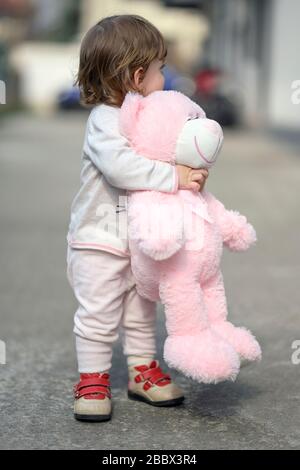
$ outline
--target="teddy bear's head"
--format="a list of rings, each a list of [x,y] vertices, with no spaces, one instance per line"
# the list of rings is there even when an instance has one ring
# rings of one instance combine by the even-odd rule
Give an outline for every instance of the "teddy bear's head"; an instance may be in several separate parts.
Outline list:
[[[178,163],[195,168],[209,168],[215,163],[223,141],[223,133],[219,124],[215,121],[208,119],[201,107],[180,92],[173,91],[155,91],[145,97],[137,93],[130,92],[126,95],[120,111],[120,131],[128,140],[137,153],[152,159],[173,163]]]

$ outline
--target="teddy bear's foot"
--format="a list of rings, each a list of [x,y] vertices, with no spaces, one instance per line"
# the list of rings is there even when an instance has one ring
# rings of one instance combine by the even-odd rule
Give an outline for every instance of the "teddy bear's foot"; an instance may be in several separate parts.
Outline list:
[[[210,329],[206,329],[195,335],[185,335],[171,336],[167,337],[164,347],[164,359],[169,367],[173,368],[181,372],[185,375],[199,382],[206,383],[217,383],[226,380],[235,380],[239,371],[240,363],[239,356],[231,345]]]
[[[258,361],[261,359],[261,349],[259,344],[255,338],[250,331],[243,327],[236,327],[231,323],[227,321],[219,321],[211,324],[211,329],[215,332],[228,342],[229,342],[239,355],[243,365],[249,362]]]

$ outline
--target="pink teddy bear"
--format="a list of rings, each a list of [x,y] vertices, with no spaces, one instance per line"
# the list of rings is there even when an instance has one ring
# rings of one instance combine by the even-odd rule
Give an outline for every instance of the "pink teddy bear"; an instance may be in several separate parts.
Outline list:
[[[260,345],[246,328],[236,327],[227,320],[227,306],[220,264],[223,245],[234,251],[243,251],[256,241],[255,230],[239,212],[226,210],[223,204],[205,189],[200,193],[189,190],[179,190],[174,194],[151,191],[128,191],[128,234],[132,268],[139,294],[153,301],[161,301],[165,308],[167,336],[164,346],[164,359],[169,366],[200,382],[215,383],[229,379],[234,380],[239,372],[240,361],[258,361],[261,357]],[[207,119],[202,108],[178,91],[156,91],[145,97],[133,92],[127,94],[121,108],[119,125],[121,133],[127,138],[135,151],[150,159],[182,164],[195,168],[209,168],[215,163],[223,140],[222,130],[217,122]]]

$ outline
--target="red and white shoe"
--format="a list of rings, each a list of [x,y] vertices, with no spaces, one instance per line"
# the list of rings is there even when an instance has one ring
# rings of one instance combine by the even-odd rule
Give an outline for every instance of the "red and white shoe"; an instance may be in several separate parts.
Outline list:
[[[97,422],[110,420],[112,407],[111,402],[110,375],[107,373],[82,373],[80,376],[80,380],[74,387],[74,416],[76,420]]]
[[[151,405],[160,407],[175,406],[180,404],[184,401],[184,396],[182,390],[172,382],[170,375],[163,372],[159,366],[159,361],[155,360],[151,360],[149,364],[135,365],[128,367],[129,376],[128,389],[128,398],[133,400],[142,401]]]

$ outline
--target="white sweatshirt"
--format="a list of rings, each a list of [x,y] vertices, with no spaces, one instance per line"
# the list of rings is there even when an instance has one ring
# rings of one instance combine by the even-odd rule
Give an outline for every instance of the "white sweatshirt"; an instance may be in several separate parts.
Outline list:
[[[71,219],[67,239],[69,247],[104,250],[122,256],[129,256],[127,232],[127,213],[126,209],[127,191],[134,190],[154,190],[171,193],[177,192],[178,186],[178,177],[176,167],[168,163],[151,160],[137,153],[131,149],[127,140],[119,131],[119,116],[120,108],[104,104],[100,104],[93,109],[88,118],[83,148],[81,179],[81,186],[73,201],[71,209]]]

